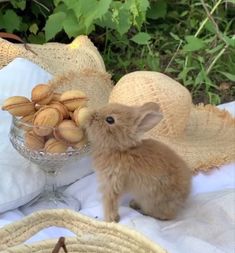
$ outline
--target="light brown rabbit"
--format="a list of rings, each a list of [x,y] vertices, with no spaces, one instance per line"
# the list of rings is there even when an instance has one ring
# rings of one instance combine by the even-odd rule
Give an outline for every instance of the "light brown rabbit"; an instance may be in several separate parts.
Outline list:
[[[90,113],[84,125],[92,144],[94,164],[100,181],[103,197],[103,201],[105,220],[110,222],[114,221],[119,222],[118,205],[118,199],[125,193],[129,193],[133,195],[134,199],[130,202],[130,206],[140,211],[142,213],[163,220],[173,219],[183,204],[190,192],[192,175],[185,162],[173,151],[164,144],[152,139],[141,139],[142,134],[154,127],[163,117],[157,104],[151,102],[139,107],[131,107],[119,104],[109,104],[98,110]]]

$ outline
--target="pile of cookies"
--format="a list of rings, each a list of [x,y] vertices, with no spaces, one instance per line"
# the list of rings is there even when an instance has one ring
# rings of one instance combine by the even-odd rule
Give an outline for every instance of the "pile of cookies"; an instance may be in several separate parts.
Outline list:
[[[4,101],[2,109],[7,111],[14,116],[19,117],[19,127],[23,129],[24,133],[24,142],[27,147],[33,150],[42,151],[50,153],[64,153],[70,146],[74,149],[78,149],[82,147],[87,143],[87,139],[85,135],[84,131],[81,127],[81,123],[88,112],[87,104],[88,98],[84,92],[80,90],[68,90],[62,93],[56,93],[49,84],[38,84],[31,90],[31,100],[22,96],[16,96],[10,97]]]

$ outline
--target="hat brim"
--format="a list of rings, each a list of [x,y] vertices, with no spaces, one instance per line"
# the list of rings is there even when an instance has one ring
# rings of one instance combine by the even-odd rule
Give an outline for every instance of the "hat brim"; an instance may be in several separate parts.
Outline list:
[[[206,172],[213,168],[215,168],[227,163],[235,161],[235,119],[227,111],[221,110],[214,106],[210,105],[202,105],[198,106],[193,106],[190,115],[188,122],[185,129],[180,136],[172,137],[159,135],[156,129],[149,132],[148,136],[156,139],[166,144],[183,158],[189,165],[193,172],[197,172],[202,171]]]

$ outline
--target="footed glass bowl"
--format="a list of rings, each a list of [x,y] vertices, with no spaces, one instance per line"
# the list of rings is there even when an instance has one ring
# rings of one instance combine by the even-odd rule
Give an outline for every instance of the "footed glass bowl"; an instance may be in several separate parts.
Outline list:
[[[78,143],[66,141],[67,137],[74,137],[76,141],[80,138],[77,134],[77,130],[81,135],[81,129],[74,127],[70,129],[69,127],[65,128],[60,128],[59,131],[65,135],[60,135],[57,128],[41,127],[35,126],[31,124],[25,123],[20,119],[14,116],[13,115],[9,137],[13,146],[18,152],[21,155],[27,159],[32,163],[36,164],[46,173],[46,184],[44,192],[29,203],[22,207],[22,211],[25,213],[29,213],[35,210],[53,208],[69,208],[77,211],[81,208],[78,200],[73,197],[58,190],[56,183],[55,176],[70,163],[78,160],[89,153],[90,150],[89,145],[83,137]],[[49,133],[44,136],[40,136],[46,133]]]

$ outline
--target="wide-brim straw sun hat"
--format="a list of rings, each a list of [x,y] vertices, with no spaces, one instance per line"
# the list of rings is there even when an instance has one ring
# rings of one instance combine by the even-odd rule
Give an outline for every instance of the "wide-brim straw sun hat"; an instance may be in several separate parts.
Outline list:
[[[66,44],[54,42],[51,42],[43,44],[27,44],[27,46],[21,43],[12,43],[4,39],[0,38],[0,68],[6,65],[16,58],[19,57],[27,59],[37,64],[50,73],[56,75],[67,72],[72,70],[79,71],[85,69],[92,69],[99,72],[106,72],[105,65],[101,56],[97,49],[87,36],[81,35],[73,40],[70,44]]]
[[[27,240],[43,229],[54,226],[68,229],[76,235],[73,237],[65,238],[65,245],[68,252],[79,253],[85,252],[104,253],[118,252],[127,253],[168,253],[162,247],[148,239],[139,233],[122,225],[104,222],[89,218],[73,211],[62,209],[55,210],[48,210],[36,212],[20,220],[5,226],[0,229],[0,253],[30,253],[34,252],[47,253],[52,253],[59,238],[41,241],[34,243],[26,243]],[[59,252],[63,252],[62,248]]]
[[[192,104],[192,99],[188,90],[178,82],[167,76],[161,73],[148,71],[137,71],[125,75],[117,82],[110,95],[109,102],[114,103],[121,103],[127,105],[141,105],[146,102],[154,102],[158,103],[163,114],[163,119],[158,125],[148,132],[146,136],[150,137],[165,143],[180,155],[188,164],[193,172],[202,171],[207,171],[212,168],[218,167],[229,162],[235,161],[235,119],[227,112],[212,105],[200,105],[196,106]]]
[[[108,99],[112,88],[113,87],[110,74],[106,72],[106,69],[102,57],[97,49],[87,36],[81,35],[73,40],[70,44],[56,43],[51,42],[40,45],[38,44],[27,44],[27,46],[21,43],[12,43],[4,39],[0,38],[0,69],[8,64],[17,57],[28,59],[32,62],[37,64],[48,72],[53,75],[54,78],[49,82],[53,87],[54,91],[59,93],[71,89],[79,89],[86,93],[86,94],[89,99],[88,104],[90,108],[98,108],[108,103]],[[7,34],[6,37],[16,36]]]

